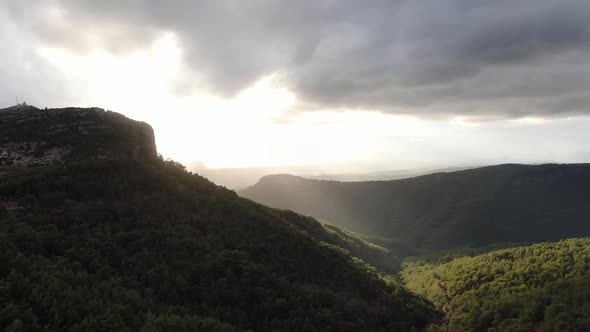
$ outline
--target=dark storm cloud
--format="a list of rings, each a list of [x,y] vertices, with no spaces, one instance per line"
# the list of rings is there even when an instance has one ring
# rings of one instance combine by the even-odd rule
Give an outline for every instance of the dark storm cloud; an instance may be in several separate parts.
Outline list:
[[[590,2],[583,0],[524,0],[350,1],[222,1],[113,1],[70,0],[53,2],[64,10],[64,20],[47,20],[36,1],[13,3],[10,10],[30,18],[27,24],[41,41],[57,43],[80,49],[84,48],[84,32],[104,36],[104,46],[116,51],[123,51],[151,41],[160,31],[171,31],[177,34],[184,52],[189,75],[207,83],[212,90],[229,96],[265,75],[277,72],[309,108],[357,108],[427,116],[470,115],[486,117],[555,116],[588,113],[588,98],[584,96],[590,84]]]

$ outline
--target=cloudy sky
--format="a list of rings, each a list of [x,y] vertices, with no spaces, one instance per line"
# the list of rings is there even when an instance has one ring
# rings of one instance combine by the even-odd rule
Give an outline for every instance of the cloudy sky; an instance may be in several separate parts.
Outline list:
[[[38,107],[99,106],[151,123],[156,131],[158,148],[163,155],[183,162],[200,161],[210,167],[234,167],[288,165],[317,165],[329,172],[386,170],[427,166],[515,162],[590,162],[590,2],[583,0],[500,0],[375,1],[339,0],[313,1],[251,0],[247,1],[73,0],[0,0],[0,107],[14,105],[16,97]]]

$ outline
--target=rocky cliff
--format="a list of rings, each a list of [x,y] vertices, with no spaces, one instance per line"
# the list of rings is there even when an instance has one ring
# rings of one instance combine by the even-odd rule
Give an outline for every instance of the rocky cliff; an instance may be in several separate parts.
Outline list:
[[[146,123],[132,120],[120,114],[98,108],[77,108],[41,109],[31,106],[20,105],[0,110],[0,167],[39,166],[78,160],[95,159],[119,160],[124,159],[151,159],[157,155],[153,129]]]

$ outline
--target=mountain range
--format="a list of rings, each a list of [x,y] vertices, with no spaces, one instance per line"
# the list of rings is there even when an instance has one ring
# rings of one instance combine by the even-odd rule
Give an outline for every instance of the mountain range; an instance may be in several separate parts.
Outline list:
[[[233,190],[242,190],[254,185],[263,177],[274,174],[288,174],[295,175],[310,179],[341,181],[352,181],[356,182],[371,181],[379,181],[399,179],[414,177],[427,174],[452,171],[474,168],[476,166],[470,165],[447,167],[427,167],[421,168],[366,172],[347,172],[345,173],[335,172],[328,173],[319,167],[310,165],[304,166],[286,166],[264,167],[218,168],[208,168],[203,163],[197,162],[187,163],[187,169],[206,177],[213,182]]]
[[[264,177],[255,185],[240,192],[242,196],[272,207],[292,210],[357,232],[385,237],[412,247],[428,249],[445,249],[464,246],[479,247],[505,242],[525,242],[555,240],[590,235],[590,164],[554,164],[532,165],[505,164],[459,171],[431,174],[412,178],[388,181],[346,182],[316,180],[288,175],[273,175]]]

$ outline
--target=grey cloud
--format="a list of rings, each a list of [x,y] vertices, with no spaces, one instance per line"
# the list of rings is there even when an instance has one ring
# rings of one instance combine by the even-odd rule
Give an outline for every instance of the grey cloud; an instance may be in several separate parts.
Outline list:
[[[18,23],[23,20],[23,16],[16,16],[8,10],[0,5],[0,41],[3,46],[0,50],[0,108],[13,105],[18,97],[19,102],[25,102],[41,107],[55,107],[76,104],[84,97],[83,89],[74,88],[66,76],[51,64],[38,55],[28,41],[35,39]]]
[[[590,2],[583,0],[508,0],[370,1],[337,0],[319,1],[230,1],[158,1],[72,0],[54,1],[54,5],[64,10],[66,20],[58,22],[44,19],[37,2],[24,0],[10,9],[33,18],[26,24],[40,40],[83,49],[84,37],[71,31],[105,34],[105,46],[119,52],[150,41],[158,33],[171,30],[177,34],[184,50],[189,75],[207,83],[212,90],[224,95],[231,95],[265,75],[278,71],[310,110],[326,108],[356,108],[427,116],[471,115],[487,117],[552,116],[588,114],[588,101],[582,94],[590,85]]]

